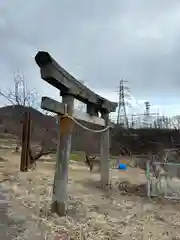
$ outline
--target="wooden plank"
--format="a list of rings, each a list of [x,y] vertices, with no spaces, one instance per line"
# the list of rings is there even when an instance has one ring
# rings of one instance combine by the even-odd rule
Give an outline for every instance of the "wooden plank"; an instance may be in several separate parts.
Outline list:
[[[100,159],[101,163],[101,187],[104,188],[109,184],[109,144],[109,129],[108,129],[104,132],[102,132],[101,139]],[[105,113],[102,117],[104,118],[106,125],[106,127],[109,123],[109,114]]]
[[[71,139],[73,127],[73,122],[67,118],[61,118],[60,116],[59,135],[57,150],[57,154],[56,169],[54,180],[53,193],[52,204],[51,208],[52,212],[56,212],[59,216],[64,216],[66,213],[66,203],[68,196],[67,192],[68,176],[68,164],[71,147]],[[63,99],[63,104],[67,104],[68,109],[67,110],[69,115],[72,115],[74,102],[74,98],[70,96],[64,96]]]
[[[87,104],[91,103],[95,105],[100,109],[104,110],[108,110],[110,112],[114,112],[116,109],[118,105],[116,102],[112,102],[106,99],[95,93],[84,85],[79,81],[76,79],[57,63],[48,52],[40,51],[39,51],[35,57],[35,60],[38,66],[40,67],[41,71],[41,75],[42,79],[58,89],[63,93],[68,93],[72,95],[77,99]]]
[[[50,98],[46,97],[42,97],[41,103],[41,107],[42,109],[50,111],[54,113],[60,114],[64,114],[65,112],[65,106],[64,104]],[[85,112],[84,112],[77,110],[73,110],[72,117],[78,120],[79,120],[87,122],[98,125],[103,126],[105,126],[105,120],[96,116],[93,116]]]
[[[20,167],[20,171],[25,172],[26,170],[26,159],[27,153],[26,155],[27,149],[27,137],[26,133],[27,123],[27,115],[25,111],[24,117],[22,129],[22,143],[21,141],[22,146],[21,157]]]
[[[20,171],[25,172],[29,171],[28,170],[29,164],[29,151],[30,135],[30,112],[25,112],[24,115],[23,127],[22,136],[22,147],[21,156]]]
[[[27,162],[27,172],[30,166],[30,158],[29,153],[30,145],[30,141],[31,127],[31,116],[29,110],[28,113],[28,119],[27,134],[27,160],[26,158]]]

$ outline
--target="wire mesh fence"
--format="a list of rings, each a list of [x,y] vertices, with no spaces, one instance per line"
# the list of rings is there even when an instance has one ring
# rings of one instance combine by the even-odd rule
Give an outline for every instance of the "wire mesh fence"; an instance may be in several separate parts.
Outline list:
[[[170,199],[180,199],[180,164],[176,163],[166,162],[154,162],[148,161],[146,170],[147,182],[148,196],[151,197],[162,197]]]

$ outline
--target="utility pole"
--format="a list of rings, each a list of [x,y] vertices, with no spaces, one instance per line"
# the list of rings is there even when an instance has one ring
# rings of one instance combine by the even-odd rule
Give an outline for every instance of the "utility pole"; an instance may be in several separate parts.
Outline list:
[[[126,87],[124,87],[124,82],[125,82],[124,80],[120,80],[119,89],[119,96],[118,107],[117,124],[121,124],[122,125],[126,128],[128,128],[129,127],[128,122],[127,114],[126,112],[125,95],[125,89],[129,89]]]

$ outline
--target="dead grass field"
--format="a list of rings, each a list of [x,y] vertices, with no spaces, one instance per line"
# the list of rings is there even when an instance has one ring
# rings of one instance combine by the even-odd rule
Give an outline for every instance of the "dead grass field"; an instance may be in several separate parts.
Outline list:
[[[150,240],[163,239],[171,240],[180,239],[180,206],[177,201],[159,200],[147,200],[145,189],[136,186],[145,182],[145,177],[141,170],[133,168],[129,168],[125,173],[112,170],[112,188],[105,191],[98,188],[99,173],[90,173],[85,165],[81,162],[69,164],[69,175],[68,190],[69,194],[67,216],[62,218],[50,213],[51,194],[54,172],[54,162],[38,162],[37,169],[33,172],[23,173],[19,172],[19,164],[20,156],[4,146],[11,146],[11,143],[0,141],[4,145],[0,150],[0,204],[1,214],[0,221],[1,225],[0,230],[0,239],[8,240],[15,239],[34,239],[32,240],[41,239],[72,239],[70,240],[79,239],[83,240],[88,239],[121,240]],[[121,181],[126,181],[130,183],[126,185],[123,191],[118,188]],[[9,232],[9,236],[6,236],[6,232]]]

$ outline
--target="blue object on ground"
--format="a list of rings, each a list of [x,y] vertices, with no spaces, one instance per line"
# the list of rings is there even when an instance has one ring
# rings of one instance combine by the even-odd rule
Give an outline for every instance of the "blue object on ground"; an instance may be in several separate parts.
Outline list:
[[[118,169],[123,170],[127,170],[127,164],[124,164],[120,163],[118,167]]]

